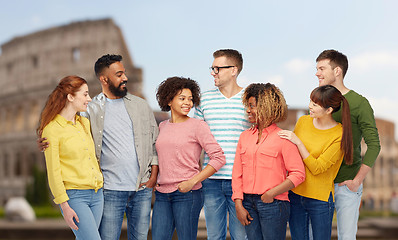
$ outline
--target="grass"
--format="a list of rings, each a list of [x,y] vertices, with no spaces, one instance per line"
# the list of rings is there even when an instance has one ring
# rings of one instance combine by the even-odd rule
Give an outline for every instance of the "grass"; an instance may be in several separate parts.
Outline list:
[[[58,218],[62,217],[61,213],[59,208],[51,206],[33,206],[33,209],[35,213],[37,218]],[[4,212],[4,208],[0,208],[0,218],[4,218],[5,214]]]
[[[50,205],[51,206],[34,206],[33,208],[36,214],[36,217],[39,218],[58,218],[62,217],[62,215],[60,210],[58,207],[54,207]]]

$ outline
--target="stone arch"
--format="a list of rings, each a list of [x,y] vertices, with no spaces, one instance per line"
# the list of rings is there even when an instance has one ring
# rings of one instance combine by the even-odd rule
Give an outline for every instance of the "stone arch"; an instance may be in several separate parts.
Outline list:
[[[39,118],[40,112],[39,105],[38,101],[34,100],[30,105],[28,120],[28,129],[31,130],[36,130],[36,129],[38,125]]]
[[[3,167],[2,165],[4,173],[3,177],[4,176],[6,178],[10,176],[9,169],[9,164],[8,159],[9,157],[7,152],[6,152],[2,155],[4,156],[3,159]]]
[[[28,154],[27,161],[27,174],[28,176],[32,176],[33,173],[33,169],[35,165],[39,166],[38,165],[37,153],[33,152],[31,152]]]
[[[0,179],[7,177],[5,175],[6,170],[5,172],[5,165],[4,161],[5,157],[5,155],[6,154],[0,154]],[[4,149],[1,149],[1,152],[3,153],[4,151]]]
[[[0,122],[3,124],[0,124],[0,134],[4,133],[5,129],[4,131],[6,119],[5,118],[5,109],[1,107],[0,108]]]
[[[21,151],[15,153],[16,157],[15,155],[14,170],[14,176],[19,177],[23,176],[23,155]]]
[[[13,118],[12,114],[13,112],[11,108],[6,108],[5,113],[5,120],[4,133],[7,133],[12,132],[13,126]]]
[[[15,120],[14,124],[15,130],[16,132],[20,132],[24,130],[25,121],[24,114],[24,109],[22,105],[18,105],[16,109],[15,116]]]

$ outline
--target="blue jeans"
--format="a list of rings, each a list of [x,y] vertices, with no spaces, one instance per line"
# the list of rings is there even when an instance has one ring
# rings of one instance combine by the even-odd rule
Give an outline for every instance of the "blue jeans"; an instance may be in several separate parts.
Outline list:
[[[94,189],[82,190],[77,189],[65,190],[69,198],[68,203],[70,207],[74,210],[77,215],[79,219],[79,223],[75,222],[78,227],[78,230],[72,230],[75,235],[77,240],[94,240],[96,239],[101,240],[100,235],[98,230],[102,216],[104,200],[103,197],[103,191],[101,187],[96,193]]]
[[[337,221],[338,239],[341,240],[356,240],[357,226],[359,214],[359,207],[360,207],[363,185],[360,186],[357,192],[351,192],[346,185],[339,187],[338,184],[335,184],[335,201]]]
[[[153,209],[152,224],[152,239],[157,240],[171,240],[173,235],[174,229],[176,229],[178,238],[180,240],[195,240],[197,237],[199,215],[203,205],[203,196],[202,189],[193,190],[186,193],[182,193],[177,190],[171,193],[163,193],[156,191],[155,193],[156,197]]]
[[[300,240],[309,240],[309,222],[311,222],[313,238],[315,240],[322,240],[331,239],[332,222],[334,211],[334,205],[332,193],[331,192],[327,202],[301,196],[290,191],[289,193],[289,197],[291,208],[289,223],[291,235],[293,240],[299,239]]]
[[[147,238],[149,227],[151,206],[152,192],[152,188],[146,188],[139,191],[128,191],[104,190],[104,210],[100,227],[100,233],[102,240],[116,240],[120,239],[121,229],[124,215],[126,212],[128,229],[128,240],[146,240]]]
[[[227,215],[229,212],[229,228],[231,240],[242,240],[247,239],[244,226],[240,223],[236,216],[235,204],[232,200],[232,191],[231,180],[225,179],[207,179],[202,182],[204,197],[204,207],[208,240],[225,240],[227,232]]]
[[[243,207],[248,211],[250,215],[253,219],[249,225],[245,226],[246,233],[249,240],[286,240],[286,233],[287,223],[289,219],[290,209],[290,203],[287,201],[283,201],[275,199],[272,203],[264,203],[261,199],[261,195],[251,194],[244,194]]]

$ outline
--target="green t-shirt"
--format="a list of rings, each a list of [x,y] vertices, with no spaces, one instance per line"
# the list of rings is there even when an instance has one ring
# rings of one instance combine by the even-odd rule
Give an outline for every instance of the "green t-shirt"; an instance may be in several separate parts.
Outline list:
[[[354,91],[352,89],[344,95],[349,104],[352,124],[353,146],[353,165],[346,165],[344,160],[335,179],[335,183],[339,183],[348,180],[353,180],[363,163],[371,168],[374,164],[380,150],[380,143],[378,133],[375,122],[373,110],[370,105],[367,99]],[[361,141],[363,137],[368,149],[362,159],[361,154]],[[338,122],[341,122],[341,113],[342,109],[333,114],[333,118]]]

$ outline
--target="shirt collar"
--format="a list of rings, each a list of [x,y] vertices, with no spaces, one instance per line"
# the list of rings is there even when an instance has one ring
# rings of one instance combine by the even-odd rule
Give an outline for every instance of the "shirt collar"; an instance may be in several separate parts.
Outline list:
[[[262,130],[263,134],[265,131],[268,135],[269,134],[274,131],[277,127],[278,126],[274,123],[272,124],[266,128],[265,128]],[[251,130],[252,132],[252,134],[254,134],[258,132],[258,128],[257,127]]]
[[[99,95],[98,93],[98,100],[103,101],[107,100],[106,99],[106,97],[104,93],[102,91]],[[131,101],[131,95],[128,91],[126,95],[126,96],[123,97],[123,99],[126,99]]]
[[[67,120],[62,116],[58,114],[57,114],[55,118],[53,119],[57,122],[63,127],[67,126],[67,124],[69,124],[73,125],[73,123],[72,122]],[[75,122],[80,122],[81,118],[81,116],[77,115],[75,115]]]

